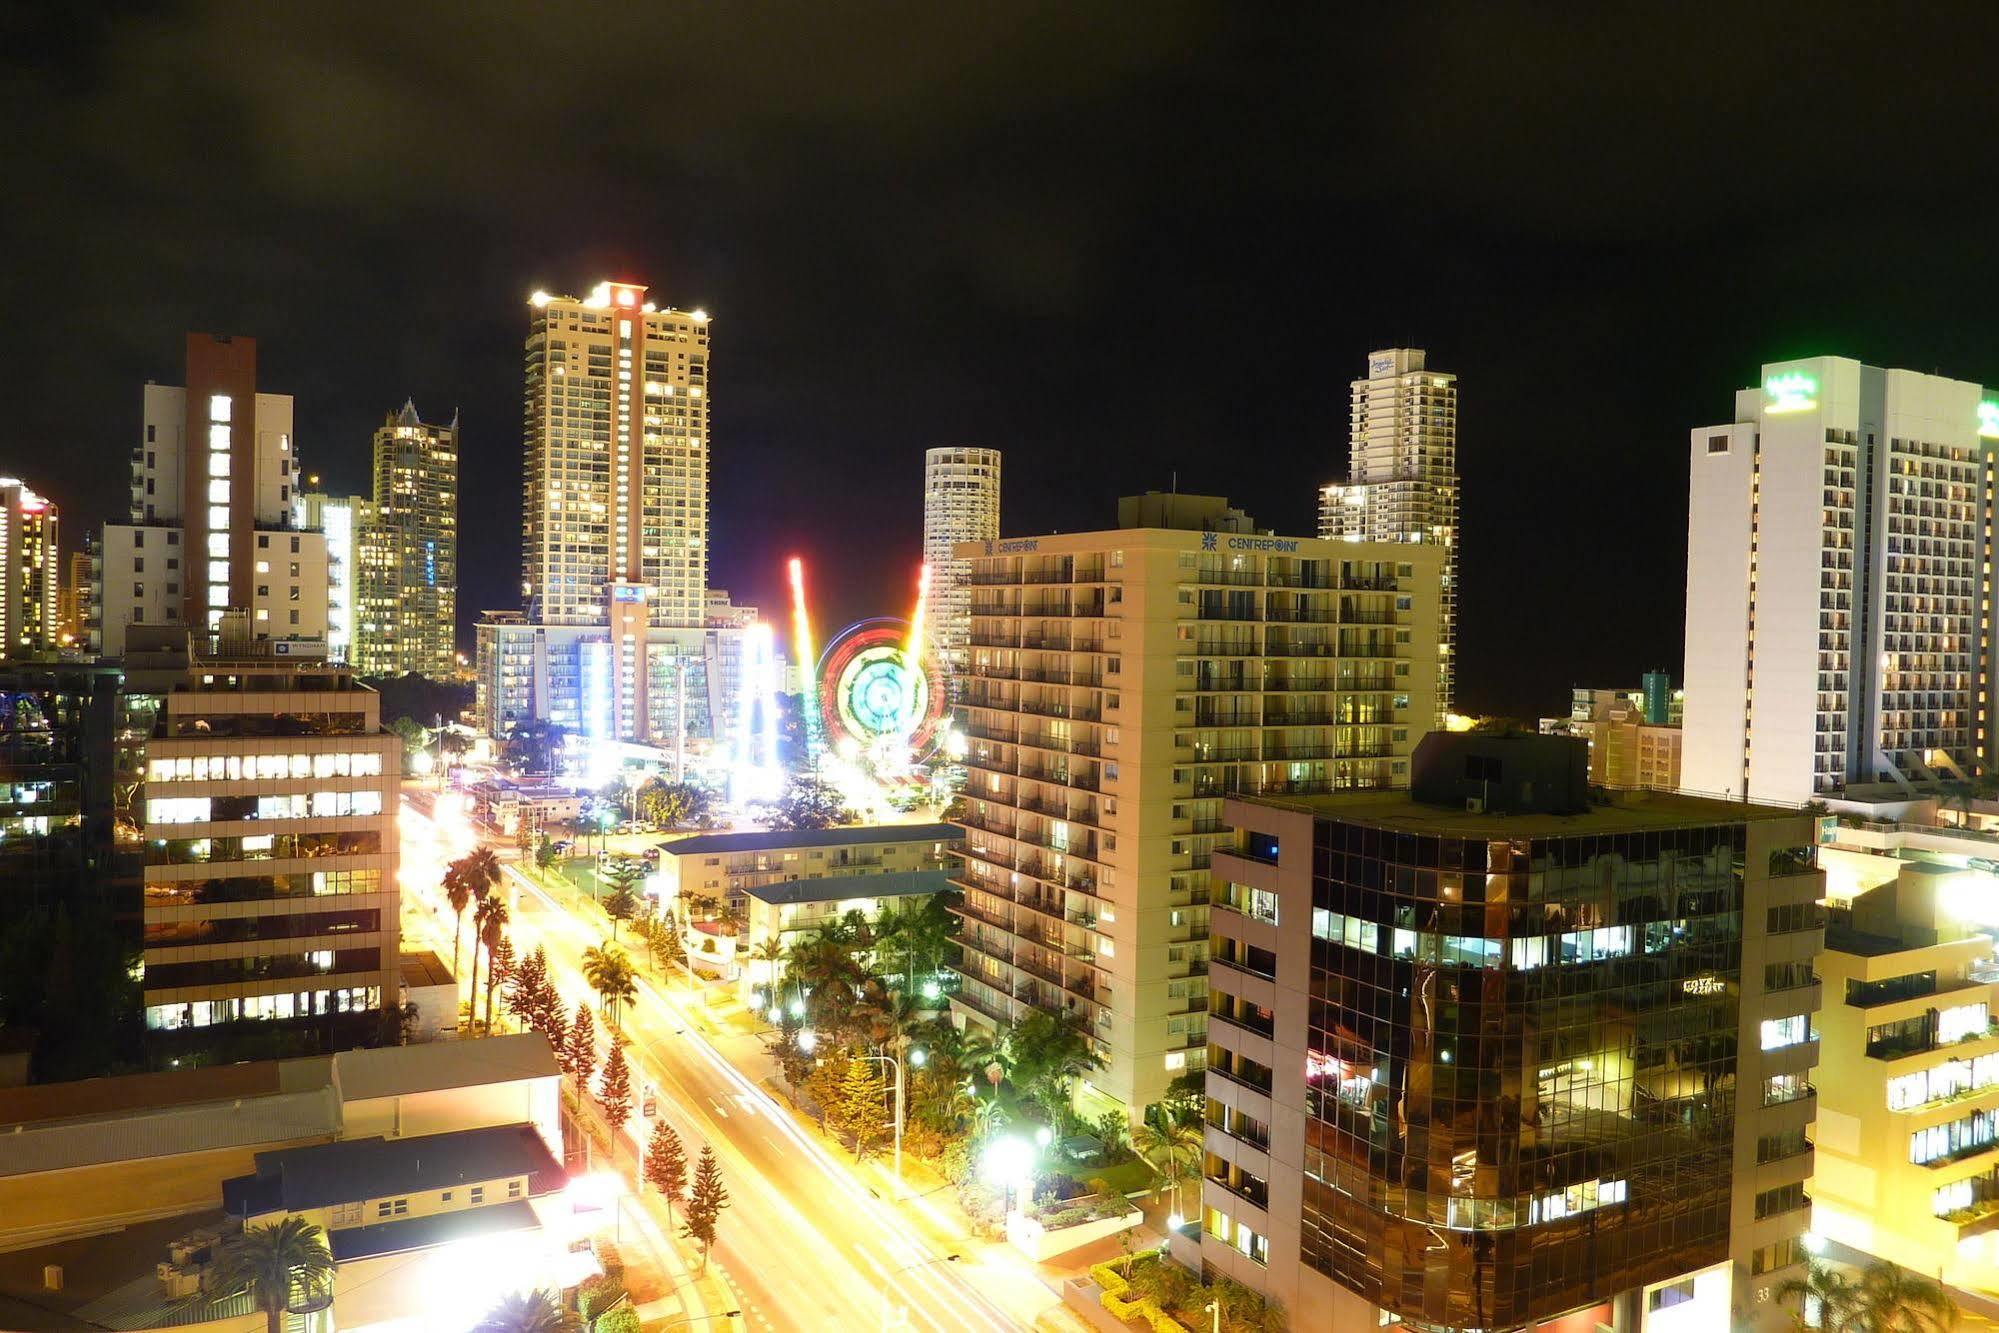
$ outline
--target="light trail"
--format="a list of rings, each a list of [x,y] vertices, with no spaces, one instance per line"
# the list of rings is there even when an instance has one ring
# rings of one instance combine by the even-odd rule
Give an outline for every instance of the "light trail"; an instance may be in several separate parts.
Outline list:
[[[802,684],[801,705],[808,758],[816,758],[821,746],[818,689],[818,656],[813,640],[806,596],[803,561],[798,557],[791,557],[787,565],[793,604],[794,655]]]

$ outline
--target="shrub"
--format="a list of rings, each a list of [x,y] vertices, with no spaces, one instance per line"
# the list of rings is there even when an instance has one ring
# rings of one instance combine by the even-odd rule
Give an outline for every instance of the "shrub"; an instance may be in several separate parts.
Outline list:
[[[622,1284],[605,1276],[592,1276],[579,1285],[577,1295],[578,1312],[586,1320],[590,1320],[597,1312],[602,1311],[614,1303],[624,1293]]]
[[[604,1277],[612,1282],[622,1282],[624,1275],[624,1267],[621,1254],[615,1242],[608,1240],[600,1240],[594,1242],[592,1247]]]
[[[625,1304],[600,1316],[595,1322],[594,1333],[641,1333],[642,1321],[635,1309],[630,1304]]]

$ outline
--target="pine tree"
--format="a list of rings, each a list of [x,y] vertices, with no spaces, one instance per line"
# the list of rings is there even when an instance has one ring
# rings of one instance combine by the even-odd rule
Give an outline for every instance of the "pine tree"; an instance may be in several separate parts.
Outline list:
[[[681,1199],[688,1186],[688,1165],[684,1148],[678,1136],[663,1117],[656,1121],[645,1155],[643,1170],[645,1180],[661,1192],[666,1202],[670,1224],[674,1204]]]
[[[547,966],[544,950],[539,945],[533,952],[515,966],[506,986],[506,1008],[525,1030],[541,1030],[542,1024],[538,1022],[542,988],[547,982]]]
[[[594,1018],[587,1004],[579,1003],[576,1014],[565,1041],[566,1068],[573,1077],[579,1091],[585,1091],[596,1068]]]
[[[598,1102],[614,1132],[624,1125],[631,1115],[633,1100],[629,1068],[621,1045],[614,1043],[603,1069],[597,1095]]]
[[[712,1149],[704,1145],[691,1191],[686,1202],[682,1232],[701,1245],[702,1253],[701,1273],[705,1274],[710,1250],[715,1240],[718,1220],[729,1201]]]
[[[852,1141],[857,1162],[863,1160],[880,1146],[889,1133],[884,1108],[886,1088],[874,1062],[857,1057],[850,1057],[833,1096],[833,1104],[828,1110],[828,1119],[835,1130],[845,1134]]]

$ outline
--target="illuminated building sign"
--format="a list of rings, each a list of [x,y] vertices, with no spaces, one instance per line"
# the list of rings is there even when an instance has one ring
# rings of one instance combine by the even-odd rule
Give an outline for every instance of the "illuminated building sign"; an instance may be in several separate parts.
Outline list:
[[[1770,377],[1764,385],[1770,400],[1766,409],[1771,414],[1809,410],[1817,406],[1818,382],[1812,377],[1798,371]]]
[[[614,585],[612,592],[613,601],[617,603],[643,603],[646,599],[646,590],[644,586],[638,585]]]
[[[1978,424],[1978,433],[1981,438],[1999,438],[1999,401],[1984,401],[1979,403],[1977,410]]]
[[[1719,994],[1725,990],[1725,982],[1720,978],[1710,975],[1683,980],[1682,985],[1683,992],[1689,995],[1704,996]]]

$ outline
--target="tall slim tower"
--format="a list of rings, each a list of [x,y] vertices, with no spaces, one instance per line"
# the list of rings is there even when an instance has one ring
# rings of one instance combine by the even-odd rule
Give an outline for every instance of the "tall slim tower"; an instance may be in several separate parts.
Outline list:
[[[662,310],[646,299],[643,285],[606,281],[584,299],[535,292],[525,362],[523,593],[525,620],[543,640],[561,640],[565,662],[531,706],[533,717],[573,719],[586,736],[646,739],[652,732],[650,693],[671,687],[646,644],[655,631],[704,628],[708,535],[709,318],[704,310]]]
[[[925,450],[923,556],[931,571],[930,614],[933,650],[949,676],[954,696],[965,669],[971,605],[970,560],[954,554],[957,544],[998,538],[1002,459],[999,449],[952,446]]]
[[[228,611],[241,611],[251,639],[323,642],[327,632],[327,559],[324,535],[297,529],[291,503],[301,480],[293,433],[293,398],[257,391],[256,339],[193,332],[185,340],[186,387],[145,385],[143,441],[133,449],[130,523],[104,527],[97,650],[108,656],[123,654],[126,628],[134,624],[178,624],[213,634]]]
[[[1437,705],[1439,722],[1454,704],[1456,592],[1458,557],[1457,396],[1455,376],[1427,369],[1424,349],[1395,347],[1370,354],[1367,378],[1351,381],[1349,481],[1321,488],[1319,533],[1322,539],[1433,544],[1443,546]]]
[[[1999,395],[1974,383],[1827,356],[1764,365],[1759,386],[1738,390],[1732,422],[1692,430],[1686,618],[1686,695],[1682,768],[1685,790],[1791,803],[1852,784],[1919,781],[1965,774],[1991,740],[1981,676],[1990,671],[1993,629],[1988,556],[1995,438],[1999,438]]]
[[[15,478],[0,477],[0,661],[28,656],[57,646],[59,576],[57,507]]]
[[[448,425],[424,424],[410,400],[401,410],[388,416],[373,437],[373,500],[363,510],[354,541],[358,559],[356,593],[358,633],[352,657],[358,671],[365,675],[419,674],[440,679],[455,671],[459,446],[457,417]]]

